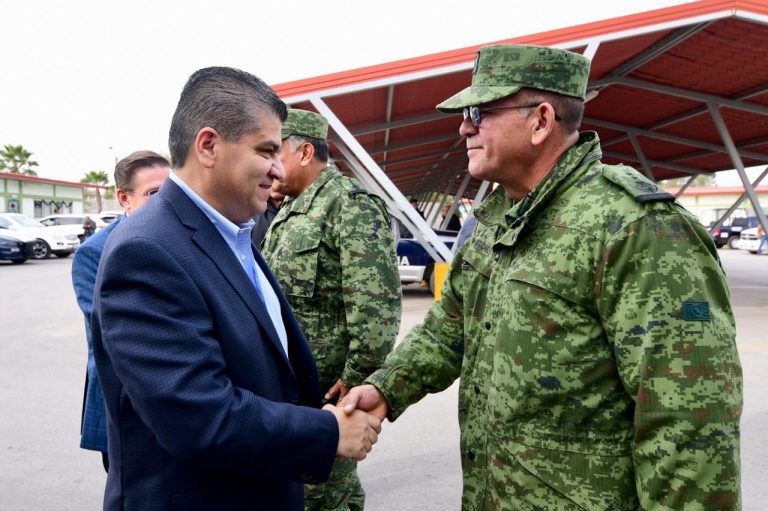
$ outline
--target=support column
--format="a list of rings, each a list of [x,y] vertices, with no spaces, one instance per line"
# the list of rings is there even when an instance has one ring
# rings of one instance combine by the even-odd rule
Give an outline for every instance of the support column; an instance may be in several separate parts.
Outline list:
[[[452,253],[420,215],[411,207],[408,201],[386,175],[341,121],[319,96],[310,97],[310,101],[317,111],[327,119],[329,124],[372,177],[381,187],[392,201],[390,205],[393,209],[397,209],[414,224],[418,232],[420,232],[427,243],[432,245],[443,261],[450,262],[452,258]]]
[[[743,163],[733,140],[719,110],[718,104],[708,102],[707,106],[730,156],[731,160],[734,165],[745,188],[745,192],[752,205],[759,222],[762,226],[764,231],[768,234],[768,219],[763,211],[758,198],[746,174]]]

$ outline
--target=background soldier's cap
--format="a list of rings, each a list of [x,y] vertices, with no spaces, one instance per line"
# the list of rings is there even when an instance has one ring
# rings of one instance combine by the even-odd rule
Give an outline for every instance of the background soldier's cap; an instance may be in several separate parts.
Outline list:
[[[591,62],[584,56],[568,51],[549,47],[511,44],[484,46],[477,53],[472,78],[471,86],[465,89],[437,105],[439,111],[448,113],[460,111],[466,107],[484,104],[506,97],[517,92],[524,87],[547,91],[578,98],[584,100]]]
[[[297,109],[289,109],[287,118],[283,124],[280,138],[284,139],[291,135],[306,136],[327,141],[328,121],[321,115],[317,113],[309,111]]]

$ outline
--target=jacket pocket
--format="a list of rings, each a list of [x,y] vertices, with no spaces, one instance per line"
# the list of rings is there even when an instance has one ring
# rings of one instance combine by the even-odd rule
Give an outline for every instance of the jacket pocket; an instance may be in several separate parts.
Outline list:
[[[282,273],[279,277],[284,287],[284,292],[288,295],[303,298],[310,298],[314,296],[317,276],[319,249],[321,241],[321,230],[313,230],[303,236],[293,238],[281,255],[287,259],[279,264]]]
[[[591,445],[589,441],[558,443],[549,439],[542,441],[534,437],[511,438],[507,436],[493,435],[489,440],[489,455],[488,466],[491,473],[489,490],[498,501],[521,502],[514,508],[525,509],[595,510],[609,509],[619,511],[635,510],[638,506],[633,465],[629,450],[617,442],[613,451],[605,445]]]

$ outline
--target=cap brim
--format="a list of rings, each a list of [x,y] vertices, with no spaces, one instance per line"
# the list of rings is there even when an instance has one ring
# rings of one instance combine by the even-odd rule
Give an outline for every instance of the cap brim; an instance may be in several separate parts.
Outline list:
[[[444,113],[450,113],[459,112],[467,107],[480,105],[501,99],[517,92],[522,88],[520,85],[506,86],[472,85],[447,99],[436,106],[437,110]]]

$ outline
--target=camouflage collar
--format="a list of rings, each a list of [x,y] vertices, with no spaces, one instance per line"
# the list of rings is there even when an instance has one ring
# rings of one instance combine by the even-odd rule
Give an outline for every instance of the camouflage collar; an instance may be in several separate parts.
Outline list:
[[[520,221],[522,217],[527,217],[545,203],[566,178],[570,176],[573,169],[601,158],[602,154],[597,133],[590,131],[580,133],[578,141],[562,155],[558,162],[541,183],[536,186],[533,190],[519,201],[515,201],[507,196],[502,187],[498,187],[476,208],[475,214],[480,222],[489,225],[494,224],[508,226]]]
[[[290,213],[306,214],[311,206],[314,199],[317,194],[327,182],[342,174],[334,167],[330,165],[324,168],[313,183],[297,197],[290,202]]]

